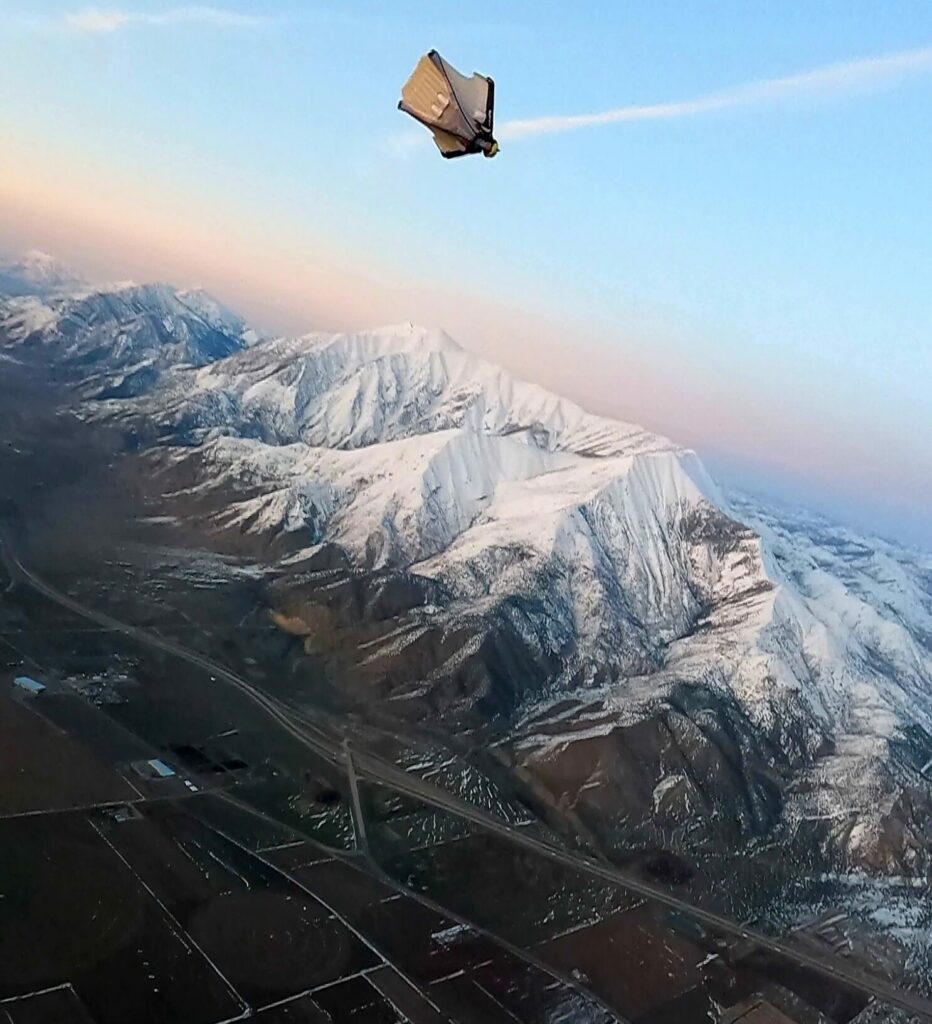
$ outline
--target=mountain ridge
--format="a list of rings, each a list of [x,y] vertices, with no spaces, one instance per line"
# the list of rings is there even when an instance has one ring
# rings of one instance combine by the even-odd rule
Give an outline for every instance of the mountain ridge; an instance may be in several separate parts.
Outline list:
[[[0,310],[0,331],[10,346],[38,346],[80,380],[82,417],[119,425],[152,471],[152,496],[162,511],[195,529],[206,545],[232,545],[277,571],[272,610],[322,656],[348,689],[376,693],[400,715],[442,714],[451,729],[484,727],[612,842],[649,841],[675,832],[681,843],[716,843],[724,834],[812,836],[811,842],[855,863],[918,871],[930,863],[932,839],[902,812],[904,796],[928,790],[922,768],[932,753],[932,574],[922,560],[721,493],[694,452],[639,427],[587,413],[577,405],[471,354],[442,332],[405,324],[365,331],[263,339],[204,295],[158,286],[134,286],[49,300],[8,297]],[[345,567],[346,582],[318,582],[320,564]],[[16,326],[33,300],[29,331]]]

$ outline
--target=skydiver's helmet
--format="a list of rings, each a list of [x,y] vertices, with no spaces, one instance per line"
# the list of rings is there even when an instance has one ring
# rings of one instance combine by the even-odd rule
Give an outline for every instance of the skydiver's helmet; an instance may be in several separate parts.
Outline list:
[[[446,159],[481,152],[487,157],[495,157],[499,148],[492,134],[494,106],[494,83],[491,78],[476,73],[469,77],[464,76],[443,59],[437,51],[433,50],[421,58],[402,90],[402,99],[397,106],[429,129],[440,152]]]

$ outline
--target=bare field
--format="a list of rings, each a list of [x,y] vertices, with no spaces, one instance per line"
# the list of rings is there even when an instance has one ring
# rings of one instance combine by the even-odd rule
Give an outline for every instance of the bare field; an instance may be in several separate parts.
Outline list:
[[[403,1024],[404,1019],[382,993],[365,978],[354,978],[316,993],[313,1000],[327,1013],[329,1020],[336,1024],[355,1024],[360,1021],[370,1024]]]
[[[547,942],[536,951],[547,962],[566,971],[579,971],[599,995],[630,1019],[635,1019],[692,989],[704,980],[698,966],[708,954],[701,948],[686,942],[662,926],[651,909],[643,906],[610,915],[601,921]]]
[[[0,901],[0,995],[21,996],[69,981],[96,1024],[174,1024],[180,1020],[206,1024],[237,1014],[239,1005],[207,962],[194,951],[151,896],[82,816],[56,815],[0,823],[0,889],[7,897]]]
[[[463,838],[418,849],[385,861],[388,872],[487,928],[519,944],[533,947],[561,933],[639,903],[639,898],[620,889],[571,871],[555,862],[477,829]]]
[[[12,697],[11,680],[7,675],[0,690],[0,817],[135,799],[137,795],[125,780],[90,749],[58,729],[37,713],[45,695],[20,702]]]
[[[250,1006],[262,1006],[374,966],[378,959],[324,907],[249,853],[205,826],[179,807],[161,806],[148,808],[142,820],[106,823],[106,836],[144,884],[151,889],[184,930]]]
[[[4,1012],[11,1024],[94,1024],[93,1020],[72,987],[68,984],[61,987],[0,1004],[0,1020]]]

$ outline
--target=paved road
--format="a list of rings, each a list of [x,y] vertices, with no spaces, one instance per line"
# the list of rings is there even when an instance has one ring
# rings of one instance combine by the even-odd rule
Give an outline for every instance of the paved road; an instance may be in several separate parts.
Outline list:
[[[16,584],[17,568],[13,562],[6,546],[1,540],[0,542],[0,563],[7,578],[7,584],[4,589],[4,592],[12,592]]]
[[[293,712],[255,686],[227,669],[196,652],[168,640],[148,630],[124,623],[105,613],[88,607],[52,586],[25,567],[13,551],[6,539],[0,537],[0,559],[34,589],[52,601],[112,632],[123,634],[141,643],[182,659],[233,686],[251,699],[271,718],[295,738],[332,763],[342,765],[344,760],[338,741],[316,727],[295,722]]]
[[[369,753],[353,749],[350,760],[356,776],[374,781],[469,821],[517,845],[568,867],[630,890],[726,935],[745,940],[932,1023],[932,1002],[903,991],[843,963],[816,956],[689,903],[663,889],[613,867],[546,842]],[[149,631],[122,622],[102,612],[90,608],[52,586],[24,566],[6,540],[0,537],[0,548],[4,563],[28,584],[50,600],[106,628],[196,665],[250,697],[264,712],[291,735],[331,763],[346,768],[348,748],[344,738],[330,734],[222,665]]]
[[[920,997],[907,993],[846,965],[808,953],[683,900],[663,889],[641,880],[621,870],[553,845],[501,820],[394,767],[354,750],[353,759],[356,773],[470,821],[522,847],[570,868],[638,893],[648,899],[677,911],[721,933],[751,941],[758,946],[920,1017],[932,1022],[932,1004]]]

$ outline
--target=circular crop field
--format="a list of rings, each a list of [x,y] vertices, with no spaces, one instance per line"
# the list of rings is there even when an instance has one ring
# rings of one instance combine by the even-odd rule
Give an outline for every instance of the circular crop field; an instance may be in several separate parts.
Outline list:
[[[4,836],[0,859],[0,960],[0,988],[21,993],[49,981],[71,977],[111,955],[131,938],[141,923],[143,905],[132,877],[107,849],[90,837],[86,840],[42,832]]]
[[[214,899],[191,919],[188,926],[191,935],[218,962],[234,984],[246,984],[269,992],[302,990],[334,980],[345,972],[352,953],[351,936],[345,927],[314,902],[300,897],[259,890],[225,894]]]

